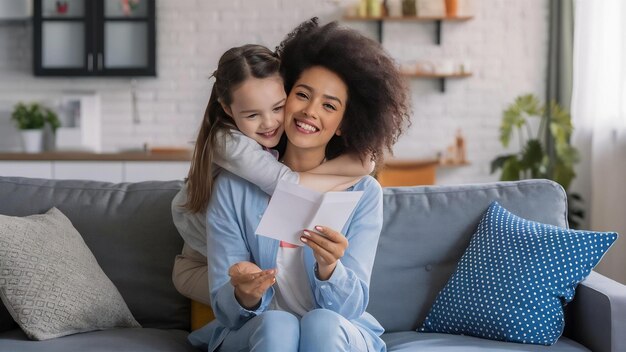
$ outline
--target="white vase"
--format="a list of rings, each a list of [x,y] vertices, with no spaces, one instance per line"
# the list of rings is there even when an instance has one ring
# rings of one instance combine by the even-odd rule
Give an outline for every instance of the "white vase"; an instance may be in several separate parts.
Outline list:
[[[42,152],[43,142],[43,129],[32,129],[30,130],[21,130],[22,139],[24,151],[27,153],[38,153]]]

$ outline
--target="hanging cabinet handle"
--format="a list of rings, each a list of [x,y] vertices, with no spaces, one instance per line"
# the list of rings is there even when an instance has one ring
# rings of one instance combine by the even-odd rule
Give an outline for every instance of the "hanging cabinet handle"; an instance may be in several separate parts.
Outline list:
[[[88,53],[87,63],[88,67],[88,71],[93,71],[93,55],[92,53]]]
[[[98,70],[101,71],[103,67],[103,57],[102,53],[98,53],[98,59],[97,63],[98,65]]]

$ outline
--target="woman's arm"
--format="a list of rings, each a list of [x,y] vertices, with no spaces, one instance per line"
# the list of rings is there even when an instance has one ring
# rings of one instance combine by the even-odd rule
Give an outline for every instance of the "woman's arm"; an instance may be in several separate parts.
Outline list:
[[[244,199],[244,188],[239,180],[229,173],[222,173],[216,180],[207,212],[207,253],[209,288],[210,288],[211,304],[216,317],[222,324],[231,329],[238,329],[248,320],[266,310],[274,294],[273,288],[269,287],[262,296],[260,303],[254,310],[245,309],[238,301],[235,294],[235,288],[231,282],[229,271],[236,263],[245,262],[252,262],[252,256],[248,248],[242,229],[241,224],[245,215],[241,213],[241,206],[237,203]]]
[[[383,219],[382,198],[382,190],[379,184],[372,178],[368,178],[354,188],[365,191],[363,196],[349,221],[344,233],[348,241],[348,245],[340,259],[336,261],[330,277],[326,278],[327,273],[320,273],[321,277],[316,274],[314,281],[314,295],[316,303],[320,307],[334,311],[350,320],[359,317],[365,312],[369,299],[369,284]],[[329,246],[323,242],[329,239],[311,232],[311,236],[306,242],[314,241],[323,246]],[[325,224],[315,224],[323,226]]]

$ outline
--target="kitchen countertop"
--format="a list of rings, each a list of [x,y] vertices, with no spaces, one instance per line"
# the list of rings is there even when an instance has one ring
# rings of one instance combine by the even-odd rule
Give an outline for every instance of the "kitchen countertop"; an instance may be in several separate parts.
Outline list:
[[[0,152],[0,161],[190,161],[192,156],[192,151],[175,151],[161,152],[141,151],[109,153],[100,153],[72,151],[55,151],[51,152],[33,153],[11,152]]]
[[[55,151],[36,153],[10,152],[0,152],[0,161],[191,161],[192,154],[192,150],[160,150],[158,151],[131,151],[104,153],[100,153],[76,151]],[[408,169],[434,167],[459,166],[470,165],[466,162],[457,164],[441,164],[439,159],[418,159],[414,160],[398,159],[389,159],[385,160],[384,168],[393,169]]]

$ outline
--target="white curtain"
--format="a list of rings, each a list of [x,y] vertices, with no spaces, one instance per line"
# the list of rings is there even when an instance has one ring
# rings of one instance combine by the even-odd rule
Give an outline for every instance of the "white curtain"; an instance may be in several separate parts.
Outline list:
[[[572,142],[581,152],[582,159],[577,169],[578,176],[571,190],[583,195],[587,212],[586,226],[594,230],[617,231],[621,236],[595,270],[618,281],[626,284],[626,0],[575,0],[575,10],[573,91],[571,111],[575,130]]]

